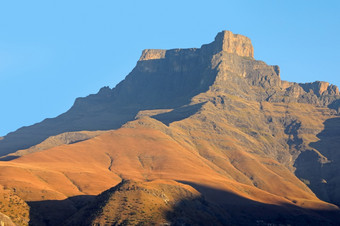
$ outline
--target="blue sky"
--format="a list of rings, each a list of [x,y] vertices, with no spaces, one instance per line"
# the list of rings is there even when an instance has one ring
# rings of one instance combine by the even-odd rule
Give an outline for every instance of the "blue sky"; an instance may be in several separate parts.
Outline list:
[[[94,1],[78,0],[41,1],[31,0],[29,1],[0,1],[0,95],[1,99],[0,136],[23,126],[27,126],[47,118],[55,117],[71,108],[75,98],[95,93],[103,86],[113,87],[133,69],[143,49],[150,48],[159,48],[163,49],[199,47],[203,44],[210,43],[219,31],[228,30],[250,37],[255,49],[255,58],[281,67],[281,79],[298,82],[327,81],[340,86],[339,68],[340,56],[340,1],[336,0],[323,1],[313,0],[306,1],[278,0],[251,0],[169,1],[116,1],[108,0]]]

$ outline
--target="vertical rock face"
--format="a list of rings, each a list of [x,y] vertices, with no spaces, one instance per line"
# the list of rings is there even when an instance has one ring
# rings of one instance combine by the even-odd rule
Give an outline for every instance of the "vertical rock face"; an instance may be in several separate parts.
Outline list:
[[[120,105],[128,105],[134,107],[138,106],[140,109],[151,108],[171,108],[189,103],[191,98],[199,93],[207,91],[214,80],[216,76],[216,72],[211,69],[211,55],[204,55],[200,49],[191,48],[191,49],[154,50],[144,50],[141,57],[136,66],[126,78],[112,90],[113,101]]]
[[[261,61],[257,61],[253,59],[254,53],[253,47],[250,39],[242,35],[234,34],[229,31],[222,31],[216,35],[215,39],[212,43],[204,45],[200,48],[180,49],[163,50],[159,49],[147,49],[143,51],[138,63],[136,67],[125,80],[113,90],[114,95],[124,99],[133,99],[140,103],[147,101],[150,103],[162,102],[167,104],[173,101],[183,104],[180,100],[189,95],[191,97],[198,93],[208,89],[219,90],[223,90],[228,93],[239,96],[247,96],[248,99],[264,100],[274,93],[258,92],[253,92],[251,86],[257,86],[266,89],[273,87],[278,90],[280,86],[280,70],[278,66],[270,66]],[[149,88],[147,88],[151,82],[158,83]],[[136,91],[140,94],[134,99]],[[126,86],[135,88],[126,89]],[[188,103],[190,98],[186,98]]]
[[[183,56],[183,51],[188,57],[190,54],[190,52],[200,50],[202,49],[203,54],[213,55],[217,53],[222,52],[233,54],[243,57],[247,57],[254,58],[254,52],[252,44],[250,39],[242,35],[236,34],[231,33],[233,32],[227,31],[223,31],[218,33],[213,42],[209,44],[203,45],[201,49],[194,48],[190,49],[175,49],[171,50],[155,49],[147,49],[143,50],[142,54],[139,60],[140,61],[163,59],[170,56],[168,55],[172,55],[181,52]],[[279,70],[278,66],[276,69]],[[279,71],[276,72],[279,74]]]
[[[309,83],[304,83],[299,85],[306,91],[304,92],[311,92],[311,91],[319,97],[322,95],[339,95],[339,91],[338,87],[329,84],[328,82],[316,81],[317,82]]]
[[[310,83],[298,83],[283,81],[281,81],[281,89],[284,90],[284,93],[277,93],[280,95],[276,95],[276,102],[281,102],[279,101],[288,102],[292,102],[305,103],[312,104],[318,106],[327,107],[331,109],[338,110],[339,106],[340,93],[338,87],[327,82],[318,81]],[[281,98],[277,98],[278,96]]]
[[[214,40],[215,41],[210,44],[201,46],[204,47],[202,48],[207,47],[212,48],[214,53],[217,53],[223,51],[229,53],[237,54],[238,55],[244,57],[249,57],[253,58],[254,56],[254,52],[252,44],[250,39],[242,35],[236,34],[231,33],[233,32],[227,31],[223,31],[219,33],[218,33]]]
[[[143,51],[141,56],[139,60],[140,61],[156,59],[161,59],[165,57],[166,50],[151,49],[147,49]]]

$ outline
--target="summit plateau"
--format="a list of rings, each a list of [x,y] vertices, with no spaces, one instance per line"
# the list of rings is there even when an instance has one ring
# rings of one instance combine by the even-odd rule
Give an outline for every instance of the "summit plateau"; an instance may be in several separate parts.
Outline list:
[[[0,141],[0,192],[5,198],[1,201],[0,218],[21,225],[187,225],[340,225],[340,216],[340,95],[338,87],[327,82],[297,83],[281,80],[279,67],[254,59],[254,50],[250,38],[227,31],[219,32],[212,43],[197,48],[164,50],[160,49],[150,49],[144,50],[134,69],[114,88],[104,87],[96,94],[77,99],[69,110],[55,118],[46,119],[34,125],[21,128],[3,137]]]

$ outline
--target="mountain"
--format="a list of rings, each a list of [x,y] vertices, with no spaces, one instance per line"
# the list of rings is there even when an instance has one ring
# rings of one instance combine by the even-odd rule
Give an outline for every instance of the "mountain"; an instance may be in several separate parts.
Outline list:
[[[0,164],[0,184],[8,188],[15,189],[15,194],[27,202],[34,217],[30,224],[43,225],[60,225],[62,219],[65,225],[114,224],[132,224],[152,222],[156,224],[259,224],[301,224],[332,225],[339,221],[340,190],[339,163],[340,157],[338,153],[340,130],[340,95],[338,87],[325,82],[318,82],[300,84],[281,80],[279,68],[254,59],[254,50],[249,38],[226,31],[218,33],[214,41],[200,48],[163,50],[144,50],[136,66],[128,76],[113,89],[104,86],[97,94],[77,99],[71,109],[62,115],[10,133],[0,140],[0,150],[2,157]]]

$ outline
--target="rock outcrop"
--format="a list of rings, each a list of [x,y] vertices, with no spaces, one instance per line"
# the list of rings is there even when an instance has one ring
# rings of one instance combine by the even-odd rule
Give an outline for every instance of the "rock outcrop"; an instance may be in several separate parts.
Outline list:
[[[318,96],[319,97],[323,95],[339,95],[339,90],[337,86],[331,85],[327,82],[323,82],[318,81],[311,83],[304,83],[299,85],[304,89],[305,92],[312,92]]]
[[[139,60],[139,61],[150,60],[161,59],[165,58],[166,50],[163,50],[159,49],[160,50],[154,49],[145,49],[147,50],[143,50],[142,54]]]
[[[194,52],[198,50],[201,50],[205,53],[209,53],[209,55],[213,55],[220,52],[224,52],[238,55],[239,56],[253,58],[254,56],[254,52],[252,44],[250,39],[242,35],[236,34],[231,33],[233,32],[227,31],[223,31],[218,33],[213,42],[209,44],[203,46],[199,49],[195,48],[191,49],[185,49],[185,51],[190,50]],[[170,50],[154,49],[147,49],[143,51],[139,61],[149,60],[162,59],[169,56],[166,54],[170,54],[176,52],[183,51],[182,49]],[[186,52],[186,56],[189,54]]]
[[[337,111],[339,106],[337,103],[339,102],[340,96],[339,90],[337,86],[329,84],[328,82],[322,82],[318,81],[311,83],[298,83],[283,81],[281,81],[281,87],[284,91],[284,93],[280,92],[275,95],[273,100],[277,102],[295,102],[312,104],[316,106],[321,106],[336,110]]]
[[[242,35],[236,34],[231,33],[233,32],[227,31],[223,31],[219,33],[218,33],[213,42],[207,45],[203,45],[202,48],[203,51],[210,51],[214,54],[221,52],[223,52],[235,54],[242,57],[246,57],[253,58],[254,56],[254,52],[252,44],[250,39]]]

